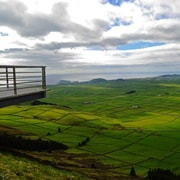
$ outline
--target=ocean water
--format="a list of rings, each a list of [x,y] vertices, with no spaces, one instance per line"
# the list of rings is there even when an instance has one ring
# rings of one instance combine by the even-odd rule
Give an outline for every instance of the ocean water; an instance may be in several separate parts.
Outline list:
[[[115,79],[124,79],[139,78],[154,77],[162,75],[180,74],[179,72],[144,72],[136,72],[138,73],[132,72],[128,72],[124,73],[125,72],[121,73],[101,73],[87,74],[83,73],[79,74],[47,74],[47,85],[56,84],[61,80],[75,81],[79,81],[79,82],[91,80],[97,78],[103,78],[108,80]]]

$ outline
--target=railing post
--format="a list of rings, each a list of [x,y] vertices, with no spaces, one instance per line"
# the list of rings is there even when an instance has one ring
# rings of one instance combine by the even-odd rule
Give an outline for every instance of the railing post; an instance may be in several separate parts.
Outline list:
[[[17,91],[16,80],[16,69],[17,68],[13,67],[13,78],[14,90],[14,94],[17,95]]]
[[[8,67],[6,67],[6,85],[8,89],[9,87],[9,82],[8,71]]]
[[[42,69],[42,89],[46,89],[46,75],[45,66],[43,66]]]

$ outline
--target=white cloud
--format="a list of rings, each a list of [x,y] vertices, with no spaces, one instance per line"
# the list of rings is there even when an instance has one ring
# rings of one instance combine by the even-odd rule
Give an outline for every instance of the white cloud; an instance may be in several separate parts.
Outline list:
[[[168,63],[173,66],[175,64],[175,70],[179,66],[180,38],[180,0],[174,0],[172,3],[167,0],[143,0],[125,1],[119,6],[114,6],[107,1],[99,0],[24,0],[15,1],[4,0],[0,0],[0,32],[8,33],[8,36],[0,36],[0,55],[2,63],[21,64],[37,64],[46,65],[52,69],[57,69],[49,72],[58,72],[60,68],[64,71],[75,72],[80,68],[82,72],[84,67],[96,66],[96,71],[101,66],[109,66],[109,68],[115,65],[142,65],[154,63],[159,63],[163,64]],[[155,47],[140,49],[122,51],[116,49],[117,46],[139,41],[156,42],[163,42],[165,45]]]

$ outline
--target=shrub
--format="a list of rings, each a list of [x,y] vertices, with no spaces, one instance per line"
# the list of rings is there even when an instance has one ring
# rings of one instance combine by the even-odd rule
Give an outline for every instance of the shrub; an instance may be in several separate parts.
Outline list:
[[[135,177],[137,177],[134,167],[131,167],[130,174],[130,176]]]
[[[90,138],[88,136],[87,138],[78,144],[78,147],[86,145],[90,140]]]
[[[170,172],[172,171],[168,169],[164,170],[164,169],[159,168],[157,169],[152,169],[148,171],[147,180],[178,180],[180,179],[180,175],[177,175],[172,172]]]

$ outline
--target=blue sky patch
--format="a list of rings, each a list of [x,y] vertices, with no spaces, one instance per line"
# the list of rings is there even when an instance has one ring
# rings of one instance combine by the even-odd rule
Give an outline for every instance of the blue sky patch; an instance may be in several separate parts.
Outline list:
[[[107,0],[107,2],[115,6],[119,6],[124,2],[131,2],[135,0]]]
[[[109,30],[113,27],[115,26],[119,26],[124,25],[122,26],[127,26],[131,24],[130,22],[124,21],[123,20],[119,18],[116,18],[114,19],[112,24],[108,26],[106,30],[108,31]]]
[[[117,46],[116,50],[117,49],[118,50],[125,50],[140,49],[150,47],[163,45],[166,43],[160,42],[152,42],[138,41],[140,42],[129,43],[129,44]]]
[[[2,32],[0,32],[0,36],[4,37],[2,36],[8,36],[8,33]]]
[[[167,14],[159,14],[156,16],[156,20],[165,19],[169,19],[169,15]]]
[[[115,18],[113,22],[113,25],[112,26],[127,25],[130,25],[132,23],[125,21],[121,20],[123,19]]]

